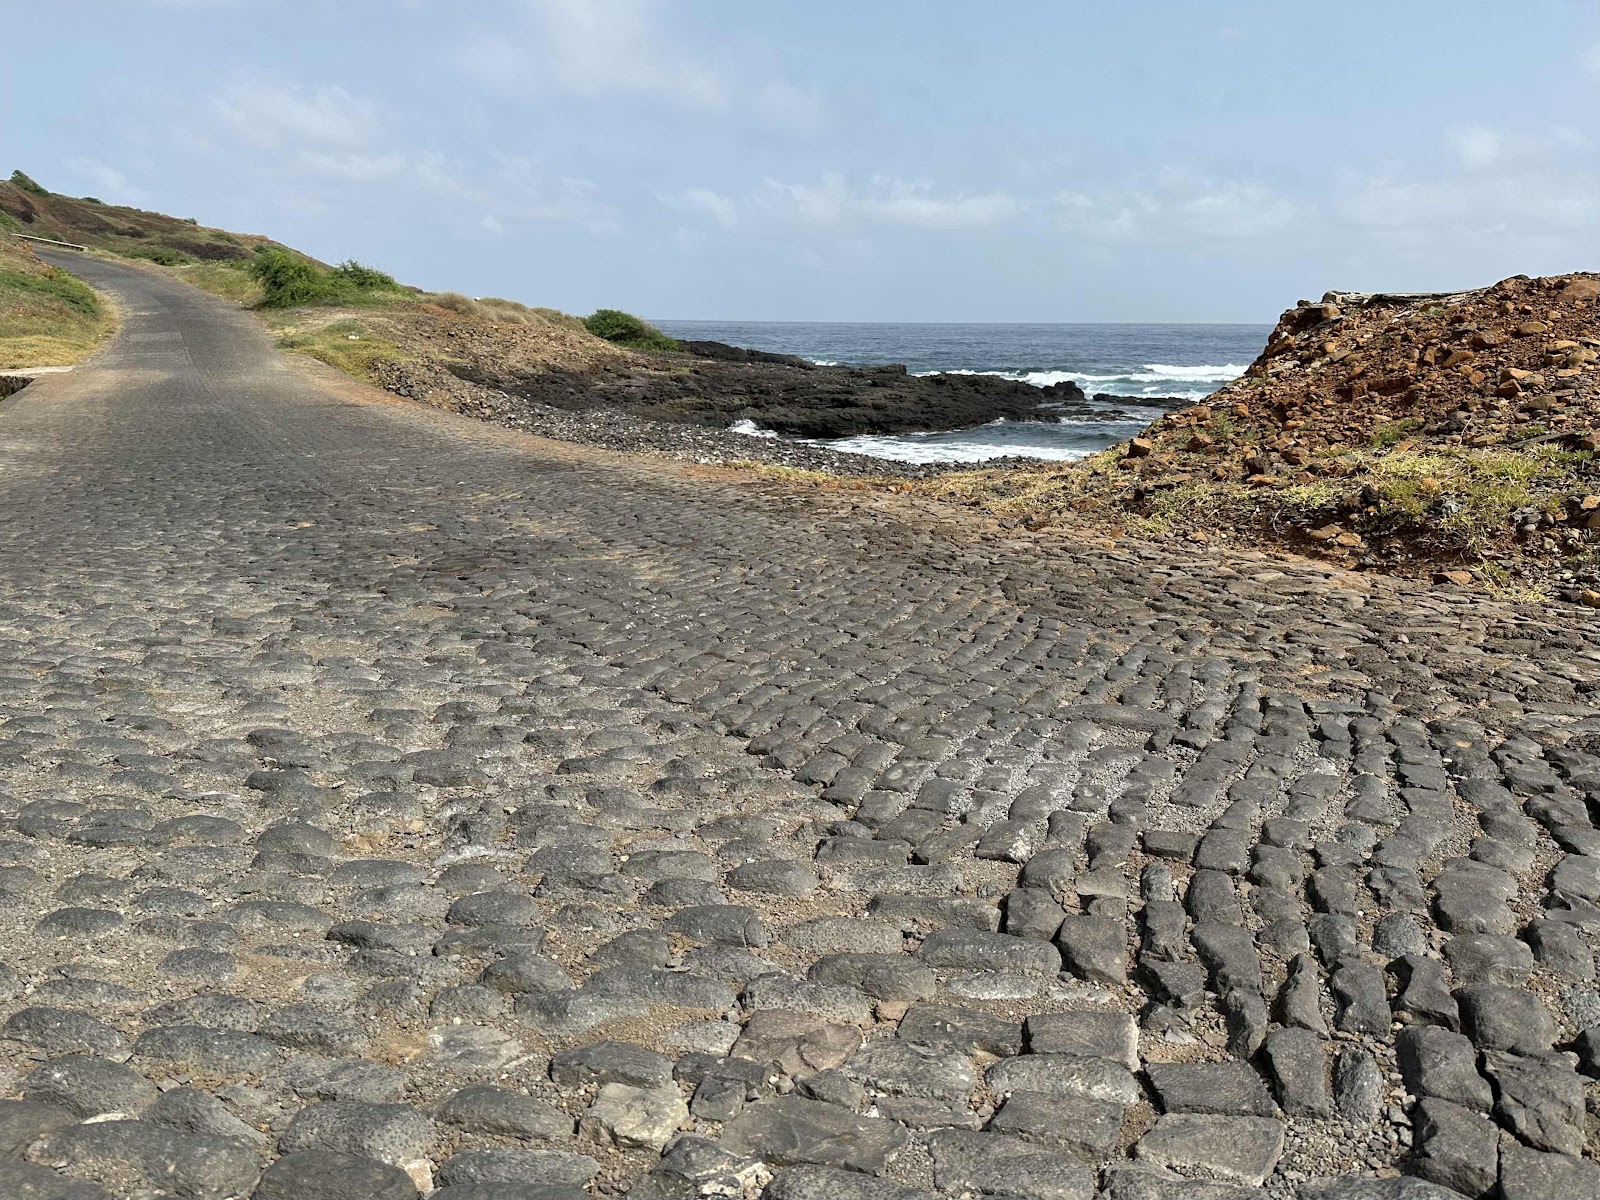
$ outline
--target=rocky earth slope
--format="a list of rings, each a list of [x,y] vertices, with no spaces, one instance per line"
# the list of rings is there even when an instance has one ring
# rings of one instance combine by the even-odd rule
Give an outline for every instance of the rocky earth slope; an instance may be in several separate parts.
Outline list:
[[[1542,585],[1600,604],[1595,563],[1600,524],[1600,276],[1575,274],[1545,278],[1514,277],[1488,288],[1452,295],[1407,296],[1331,293],[1318,303],[1303,302],[1282,316],[1264,353],[1243,377],[1201,404],[1169,414],[1128,444],[1070,468],[948,477],[937,485],[945,496],[998,508],[1037,523],[1075,511],[1108,518],[1137,532],[1170,534],[1202,541],[1228,537],[1315,552],[1347,566],[1429,572],[1464,582]]]
[[[33,236],[95,247],[126,256],[165,262],[174,256],[206,260],[248,259],[257,245],[278,245],[266,238],[201,226],[195,221],[128,207],[103,203],[99,199],[70,197],[50,192],[22,176],[20,185],[15,174],[11,181],[0,180],[0,231],[19,232]]]

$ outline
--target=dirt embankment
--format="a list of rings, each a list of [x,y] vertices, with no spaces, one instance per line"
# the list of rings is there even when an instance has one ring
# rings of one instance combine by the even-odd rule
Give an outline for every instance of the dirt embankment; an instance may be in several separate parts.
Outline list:
[[[1448,296],[1329,294],[1319,303],[1302,302],[1282,316],[1263,354],[1243,377],[1200,404],[1165,416],[1131,442],[1069,468],[951,475],[923,485],[950,499],[991,507],[1034,525],[1084,513],[1145,535],[1261,542],[1314,552],[1351,567],[1434,574],[1439,581],[1541,590],[1600,606],[1600,442],[1600,275],[1581,273],[1543,278],[1514,277],[1490,287]]]

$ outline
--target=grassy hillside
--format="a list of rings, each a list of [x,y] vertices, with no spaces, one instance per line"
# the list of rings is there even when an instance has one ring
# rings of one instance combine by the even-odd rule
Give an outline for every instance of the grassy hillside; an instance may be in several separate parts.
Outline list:
[[[113,328],[112,316],[101,297],[77,279],[40,261],[26,242],[0,232],[0,369],[10,368],[71,365],[90,354]]]
[[[581,370],[628,355],[631,350],[674,350],[678,344],[638,318],[608,308],[586,318],[498,298],[472,298],[452,292],[430,293],[400,284],[383,272],[350,259],[334,267],[265,237],[202,226],[195,220],[54,193],[21,171],[0,182],[0,230],[74,243],[172,271],[185,281],[259,312],[285,349],[314,357],[367,381],[382,364],[424,361],[450,368],[462,356],[457,347],[472,346],[472,354],[523,364],[531,369],[543,364]],[[0,311],[0,341],[53,336],[59,358],[89,335],[66,313],[32,308]],[[48,348],[30,343],[33,353]]]

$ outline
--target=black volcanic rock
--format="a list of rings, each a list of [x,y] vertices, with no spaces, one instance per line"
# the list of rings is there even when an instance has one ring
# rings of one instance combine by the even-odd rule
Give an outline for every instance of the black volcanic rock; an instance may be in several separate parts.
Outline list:
[[[1126,406],[1130,405],[1171,410],[1176,410],[1189,407],[1195,402],[1191,399],[1168,396],[1131,396],[1106,393],[1096,393],[1092,398],[1095,402],[1115,406]]]
[[[482,361],[450,367],[459,378],[569,411],[616,410],[635,417],[723,428],[741,419],[789,436],[824,438],[968,428],[999,419],[1055,419],[1064,405],[1085,403],[1081,389],[1069,382],[1043,389],[1001,376],[956,374],[912,375],[904,365],[859,367],[821,366],[787,356],[711,343],[686,343],[695,353],[641,355],[625,366],[596,371],[553,371],[518,375]]]
[[[714,341],[695,340],[681,342],[684,351],[697,357],[726,362],[754,362],[796,367],[805,370],[815,369],[816,364],[797,356],[734,346]]]

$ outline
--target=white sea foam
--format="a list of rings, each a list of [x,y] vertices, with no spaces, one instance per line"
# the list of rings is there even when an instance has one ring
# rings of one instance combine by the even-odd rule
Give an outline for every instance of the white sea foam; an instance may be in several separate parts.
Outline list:
[[[960,368],[937,371],[923,371],[916,374],[988,375],[1021,381],[1040,388],[1070,382],[1091,393],[1098,392],[1136,396],[1165,396],[1193,400],[1204,399],[1215,387],[1202,390],[1173,388],[1172,383],[1207,383],[1220,386],[1241,375],[1246,368],[1242,365],[1230,363],[1183,366],[1164,364],[1147,364],[1120,374],[1093,374],[1060,370],[1011,371],[1002,370],[988,371]]]
[[[728,432],[754,437],[768,439],[775,439],[780,436],[777,432],[758,426],[753,420],[747,418],[737,420],[728,427]]]
[[[1049,461],[1074,461],[1140,431],[1146,422],[1138,420],[1094,420],[1014,421],[999,419],[978,427],[963,430],[880,435],[862,435],[834,440],[819,440],[809,443],[844,452],[910,463],[966,462],[975,463],[1003,457],[1021,457]]]
[[[1243,374],[1248,367],[1244,364],[1231,363],[1219,365],[1205,364],[1192,366],[1157,364],[1143,364],[1142,371],[1149,373],[1150,377],[1177,380],[1230,380]]]
[[[1000,457],[1016,456],[1052,461],[1074,461],[1094,453],[1093,449],[1023,445],[1000,445],[978,441],[947,441],[931,444],[918,440],[926,435],[907,434],[903,435],[864,435],[818,443],[834,450],[913,464],[948,462],[981,462]]]

